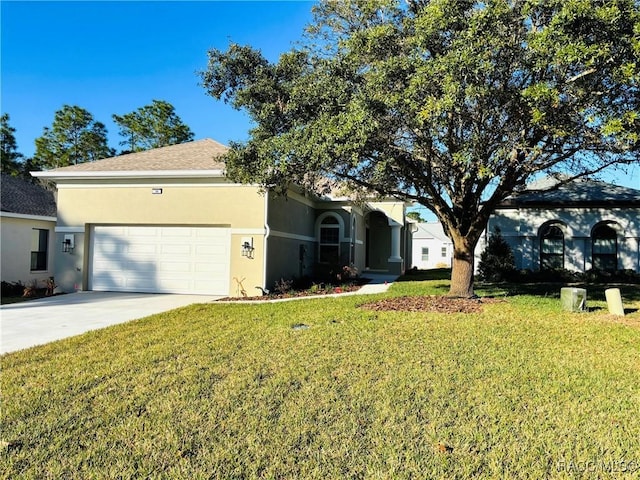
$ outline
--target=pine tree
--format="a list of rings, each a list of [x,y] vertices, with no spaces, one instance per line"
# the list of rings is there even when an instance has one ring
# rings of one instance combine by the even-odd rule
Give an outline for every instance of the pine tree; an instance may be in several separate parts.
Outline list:
[[[153,100],[152,104],[144,106],[132,112],[122,115],[113,115],[113,119],[120,127],[120,134],[126,139],[120,143],[127,148],[124,152],[135,152],[182,143],[193,140],[193,133],[175,112],[174,106],[165,101]]]
[[[4,113],[0,118],[0,147],[1,169],[2,173],[16,176],[20,174],[21,160],[24,156],[17,151],[17,145],[14,134],[16,129],[9,125],[9,114]]]
[[[81,107],[64,105],[62,109],[56,112],[51,128],[45,127],[43,135],[35,140],[36,146],[36,151],[33,161],[34,165],[44,168],[55,168],[78,164],[112,156],[114,152],[107,146],[107,131],[105,125],[100,122],[95,121],[90,113]]]
[[[482,280],[494,282],[508,280],[515,271],[515,259],[511,248],[502,235],[500,230],[497,226],[489,237],[486,249],[482,252],[478,269],[479,275]]]

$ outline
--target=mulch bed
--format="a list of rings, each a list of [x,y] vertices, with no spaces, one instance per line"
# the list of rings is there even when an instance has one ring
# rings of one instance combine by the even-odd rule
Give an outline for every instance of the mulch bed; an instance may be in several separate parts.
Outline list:
[[[413,296],[411,297],[400,297],[388,298],[374,302],[361,305],[362,309],[377,311],[398,311],[421,312],[452,313],[478,313],[482,311],[483,305],[503,302],[503,299],[486,297],[480,298],[458,298],[443,296]]]
[[[292,290],[288,292],[280,294],[275,293],[271,293],[267,295],[240,297],[227,297],[217,300],[222,302],[237,301],[264,301],[284,299],[310,297],[324,295],[337,294],[349,292],[354,292],[370,281],[367,279],[358,279],[357,281],[351,284],[336,286],[327,285],[315,290],[308,289],[304,290]]]

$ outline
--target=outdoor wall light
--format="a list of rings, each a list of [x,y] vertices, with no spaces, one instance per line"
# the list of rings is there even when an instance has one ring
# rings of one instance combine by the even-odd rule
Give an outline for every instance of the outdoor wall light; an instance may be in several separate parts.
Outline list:
[[[62,243],[62,251],[65,253],[72,253],[74,249],[74,236],[72,235],[65,235],[64,239]]]
[[[248,258],[253,258],[254,247],[253,246],[253,238],[251,237],[244,237],[246,238],[242,238],[242,244],[241,255]]]
[[[63,252],[66,253],[72,253],[73,249],[71,242],[69,239],[65,239],[62,244],[63,246]]]

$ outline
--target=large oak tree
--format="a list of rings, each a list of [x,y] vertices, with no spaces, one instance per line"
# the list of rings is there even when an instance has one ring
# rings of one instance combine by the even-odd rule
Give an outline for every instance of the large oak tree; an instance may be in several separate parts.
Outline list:
[[[321,176],[348,182],[357,191],[364,190],[420,203],[435,213],[454,243],[454,257],[450,295],[473,296],[473,251],[495,206],[537,173],[564,172],[569,178],[597,173],[607,167],[638,161],[639,130],[640,7],[636,0],[414,0],[403,2],[388,0],[323,1],[314,7],[314,19],[301,46],[284,54],[273,64],[251,47],[232,44],[227,51],[210,50],[208,68],[200,74],[207,93],[248,112],[255,124],[248,142],[234,144],[226,159],[229,177],[281,190],[291,181],[313,190]]]

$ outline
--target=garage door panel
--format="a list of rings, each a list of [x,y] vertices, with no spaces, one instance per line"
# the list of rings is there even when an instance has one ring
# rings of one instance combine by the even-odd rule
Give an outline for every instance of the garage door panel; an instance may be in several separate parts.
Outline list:
[[[131,244],[126,249],[126,253],[131,254],[153,254],[157,253],[157,245],[153,244],[144,244],[137,243]]]
[[[110,273],[114,270],[121,269],[125,267],[125,262],[121,262],[113,261],[108,259],[104,259],[99,261],[94,259],[93,268],[97,275],[103,275],[107,272]]]
[[[204,254],[199,253],[194,256],[202,262],[213,262],[218,263],[228,258],[228,251],[222,250],[221,251]]]
[[[93,290],[114,291],[215,294],[227,295],[229,291],[229,271],[230,231],[226,228],[200,227],[101,227],[94,227],[92,238],[91,287]]]
[[[162,291],[155,281],[149,281],[149,279],[145,277],[127,277],[124,283],[125,285],[123,291],[143,292],[154,293],[161,293]]]
[[[144,274],[146,278],[153,279],[148,275],[158,273],[158,267],[154,262],[150,261],[128,261],[123,264],[122,272],[135,272],[134,275],[137,274],[137,275]]]
[[[195,269],[195,273],[214,273],[218,271],[218,269],[216,265],[212,265],[208,263],[204,263],[200,264],[196,264]]]
[[[186,227],[174,227],[170,230],[164,230],[160,233],[161,237],[169,239],[172,238],[176,238],[193,237],[193,229]]]
[[[191,255],[195,248],[191,245],[160,245],[160,252],[164,254],[183,255]]]
[[[94,276],[94,282],[104,283],[108,283],[118,288],[122,288],[126,287],[126,279],[121,275],[113,275],[109,273],[100,273]]]
[[[224,246],[218,245],[212,244],[214,245],[195,245],[195,253],[198,255],[225,255],[229,252]]]
[[[140,238],[149,237],[156,237],[159,233],[159,229],[156,227],[127,227],[127,231],[129,235]]]
[[[228,284],[220,280],[214,281],[212,285],[208,280],[206,281],[196,280],[194,283],[194,287],[196,290],[200,290],[208,288],[212,288],[217,291],[227,291],[224,295],[228,295]]]
[[[168,262],[158,266],[158,273],[184,273],[191,274],[193,270],[194,266],[190,263],[184,262]]]
[[[95,249],[95,253],[100,254],[106,256],[110,256],[124,254],[126,251],[126,245],[120,244],[116,244],[115,241],[110,240],[100,245]]]
[[[103,232],[107,234],[112,237],[121,237],[127,232],[130,227],[118,226],[114,226],[104,227],[98,226],[94,228],[96,232]]]

